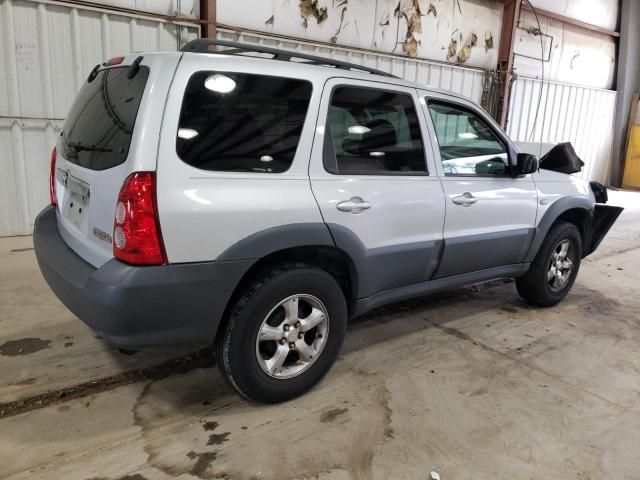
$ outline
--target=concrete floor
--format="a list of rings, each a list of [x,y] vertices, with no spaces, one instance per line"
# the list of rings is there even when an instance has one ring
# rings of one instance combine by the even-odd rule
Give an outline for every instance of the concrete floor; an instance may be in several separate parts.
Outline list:
[[[0,478],[14,479],[121,480],[213,478],[236,479],[426,479],[433,469],[444,479],[640,479],[640,194],[611,192],[611,202],[628,208],[598,251],[584,262],[572,294],[555,309],[532,309],[520,300],[512,283],[496,282],[386,307],[353,321],[341,357],[325,380],[308,395],[280,406],[263,406],[245,402],[224,384],[210,357],[203,355],[166,363],[186,352],[175,350],[124,356],[99,340],[52,296],[38,273],[29,238],[0,239]]]

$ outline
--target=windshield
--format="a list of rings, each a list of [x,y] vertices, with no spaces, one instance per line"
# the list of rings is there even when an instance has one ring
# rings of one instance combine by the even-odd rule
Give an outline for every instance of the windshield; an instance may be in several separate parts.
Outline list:
[[[128,66],[100,70],[93,80],[85,83],[75,99],[65,122],[62,135],[61,153],[68,161],[93,170],[102,170],[114,167],[123,163],[127,157],[137,113],[149,74],[148,67],[141,67],[132,78],[128,78]]]

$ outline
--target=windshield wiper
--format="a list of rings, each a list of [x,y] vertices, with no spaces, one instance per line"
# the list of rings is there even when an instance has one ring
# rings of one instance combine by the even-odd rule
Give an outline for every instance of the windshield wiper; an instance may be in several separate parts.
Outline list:
[[[82,151],[108,152],[114,151],[113,149],[96,145],[84,145],[80,143],[67,143],[66,145],[77,152]]]

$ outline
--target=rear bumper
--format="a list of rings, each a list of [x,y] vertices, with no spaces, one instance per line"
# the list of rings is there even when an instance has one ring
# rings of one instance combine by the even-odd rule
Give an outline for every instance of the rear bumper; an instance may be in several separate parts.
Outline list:
[[[208,345],[214,340],[218,326],[235,287],[254,261],[246,260],[153,266],[130,266],[113,258],[97,269],[87,263],[67,246],[58,231],[55,207],[48,207],[37,216],[34,228],[34,247],[40,269],[51,290],[70,310],[104,339],[117,346],[134,348],[183,344]]]

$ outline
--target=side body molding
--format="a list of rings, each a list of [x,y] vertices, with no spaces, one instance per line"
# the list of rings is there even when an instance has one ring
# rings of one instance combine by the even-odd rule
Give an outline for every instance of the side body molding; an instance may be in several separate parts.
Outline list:
[[[594,206],[592,201],[585,197],[577,196],[571,196],[558,199],[547,209],[535,230],[533,241],[523,261],[528,263],[532,262],[549,230],[558,217],[568,210],[577,208],[588,211],[589,219],[593,218]],[[589,245],[590,241],[590,231],[587,231],[585,245]],[[592,221],[588,221],[586,227],[590,227]]]
[[[325,223],[297,223],[274,227],[255,233],[237,242],[222,253],[216,260],[223,261],[254,259],[259,259],[276,252],[290,248],[314,246],[335,246],[333,239]]]
[[[335,241],[336,247],[345,252],[351,260],[356,273],[353,288],[356,298],[365,298],[380,292],[423,282],[431,277],[437,266],[443,244],[442,240],[435,240],[368,249],[353,231],[341,225],[330,223],[328,226]]]
[[[438,240],[371,249],[367,249],[354,232],[338,224],[308,223],[300,223],[275,227],[251,235],[231,246],[216,259],[217,263],[242,260],[258,260],[271,254],[291,248],[320,246],[325,247],[335,247],[342,251],[349,259],[349,268],[352,274],[353,290],[356,298],[364,298],[382,291],[427,281],[436,269],[443,242]]]

